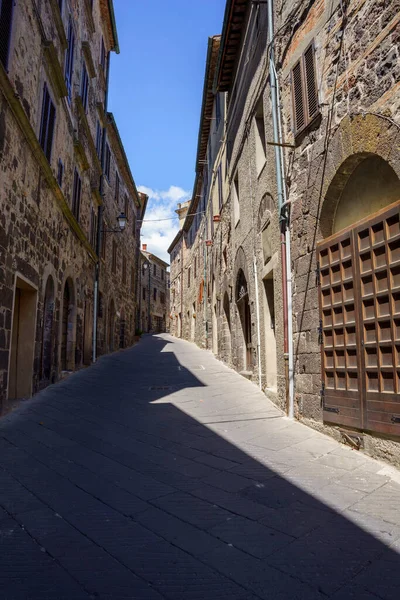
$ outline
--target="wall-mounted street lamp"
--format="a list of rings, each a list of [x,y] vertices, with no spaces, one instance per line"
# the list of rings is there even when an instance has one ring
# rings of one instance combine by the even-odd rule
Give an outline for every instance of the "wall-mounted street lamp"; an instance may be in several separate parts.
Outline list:
[[[103,230],[103,232],[110,233],[121,233],[125,230],[127,222],[127,217],[122,211],[119,216],[117,218],[118,228],[113,229],[109,229]]]

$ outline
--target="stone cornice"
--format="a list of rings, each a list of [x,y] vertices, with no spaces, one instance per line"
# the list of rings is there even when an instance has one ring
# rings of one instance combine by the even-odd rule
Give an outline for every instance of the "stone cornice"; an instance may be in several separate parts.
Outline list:
[[[57,0],[49,0],[50,5],[52,10],[55,24],[60,41],[62,49],[66,51],[68,44],[62,19],[59,7]]]
[[[90,43],[88,41],[84,41],[83,43],[82,41],[82,50],[86,63],[86,64],[90,78],[92,79],[96,77],[96,71],[91,51],[90,47]]]
[[[94,165],[100,174],[102,170],[101,164],[99,160],[94,142],[92,136],[87,118],[82,102],[81,97],[77,96],[75,101],[76,103],[77,110],[79,114],[80,119],[83,124],[88,141]]]
[[[24,137],[32,152],[32,154],[42,171],[50,190],[53,192],[54,197],[70,228],[81,242],[87,252],[95,263],[98,259],[85,234],[73,215],[71,210],[54,176],[49,163],[39,143],[35,133],[23,108],[15,92],[4,68],[0,62],[0,88],[7,102]]]
[[[90,0],[84,0],[83,5],[84,3],[88,24],[88,28],[90,33],[93,34],[95,31],[95,24],[93,19],[92,8],[90,2]]]
[[[57,52],[54,45],[52,41],[48,40],[43,43],[44,50],[44,54],[48,71],[49,77],[51,81],[54,92],[56,92],[59,98],[65,97],[69,94],[66,86],[63,72],[60,64],[58,59]]]

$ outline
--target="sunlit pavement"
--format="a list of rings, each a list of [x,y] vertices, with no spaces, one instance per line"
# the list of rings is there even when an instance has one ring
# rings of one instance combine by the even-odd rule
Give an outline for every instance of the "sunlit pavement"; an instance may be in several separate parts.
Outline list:
[[[1,600],[106,598],[155,599],[275,599],[395,600],[400,596],[400,474],[298,423],[287,420],[252,384],[192,344],[162,335],[144,337],[135,348],[100,359],[97,364],[50,388],[0,421],[0,596]]]

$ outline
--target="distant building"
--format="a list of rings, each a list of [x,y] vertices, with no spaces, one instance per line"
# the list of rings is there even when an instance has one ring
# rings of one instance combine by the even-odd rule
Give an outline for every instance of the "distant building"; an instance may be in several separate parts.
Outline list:
[[[139,310],[139,327],[142,332],[160,333],[165,332],[169,329],[169,289],[170,281],[168,269],[169,267],[168,263],[151,253],[147,251],[147,245],[143,243],[140,255],[140,290],[138,302]]]

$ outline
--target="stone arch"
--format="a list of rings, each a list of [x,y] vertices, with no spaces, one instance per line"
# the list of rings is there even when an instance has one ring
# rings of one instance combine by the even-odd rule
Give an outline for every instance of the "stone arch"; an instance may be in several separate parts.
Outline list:
[[[368,161],[362,168],[362,163],[368,159],[377,166],[381,159],[390,173],[400,179],[400,129],[382,115],[366,114],[354,114],[344,118],[329,143],[326,159],[321,162],[316,176],[312,184],[312,192],[310,208],[313,212],[312,203],[317,201],[317,216],[319,216],[318,231],[318,238],[325,238],[333,233],[333,227],[337,209],[341,198],[352,176],[362,176],[362,169],[367,169]],[[357,173],[357,168],[361,168],[361,173]],[[369,215],[361,215],[358,220]],[[391,202],[386,202],[382,207]]]
[[[263,196],[260,202],[258,213],[257,226],[257,231],[260,232],[264,226],[267,220],[270,219],[275,207],[274,206],[274,201],[272,195],[267,191]]]
[[[320,227],[323,237],[327,237],[344,229],[400,199],[400,179],[390,164],[377,154],[364,152],[348,157],[338,170],[327,191],[321,213]]]
[[[247,270],[247,263],[245,253],[241,246],[237,252],[235,262],[235,301],[240,323],[238,330],[237,356],[236,359],[239,370],[247,372],[252,371],[253,367],[252,350],[252,338],[251,315],[249,295],[249,280]]]
[[[50,274],[47,279],[44,291],[43,304],[43,318],[42,335],[41,358],[41,363],[40,376],[42,380],[50,381],[51,377],[53,362],[54,323],[55,301],[55,286],[53,277]]]
[[[70,371],[74,369],[75,365],[76,326],[76,305],[75,288],[74,283],[71,277],[67,277],[64,283],[61,302],[61,334],[60,338],[61,360],[61,370]]]

